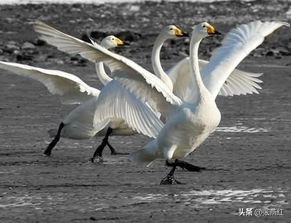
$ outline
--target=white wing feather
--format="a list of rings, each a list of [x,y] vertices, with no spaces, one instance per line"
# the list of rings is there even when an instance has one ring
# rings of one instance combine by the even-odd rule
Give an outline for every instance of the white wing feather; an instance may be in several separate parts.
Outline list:
[[[90,99],[99,95],[100,91],[97,89],[89,86],[76,76],[68,73],[57,70],[52,70],[39,68],[27,65],[19,64],[18,63],[4,62],[0,61],[0,68],[10,71],[18,75],[31,78],[40,82],[46,86],[50,93],[54,95],[59,95],[61,100],[63,104],[79,104]]]
[[[248,94],[252,94],[254,93],[259,94],[259,93],[257,89],[261,89],[260,85],[259,84],[263,82],[258,78],[263,75],[261,74],[263,73],[254,73],[242,71],[241,70],[235,69],[230,75],[224,83],[221,88],[218,95],[225,96],[244,95]]]
[[[258,84],[263,82],[259,78],[263,73],[254,73],[246,72],[236,69],[229,75],[229,76],[225,82],[222,86],[218,95],[225,96],[244,95],[249,94],[258,93],[257,89],[262,89]],[[168,74],[172,81],[174,86],[173,91],[175,95],[181,98],[186,101],[189,101],[191,96],[188,94],[193,94],[193,91],[187,88],[188,84],[191,83],[191,79],[189,75],[191,75],[189,61],[189,57],[187,57],[177,63],[174,67],[169,70]],[[199,65],[200,69],[201,69],[210,62],[203,60],[199,60]],[[189,86],[189,88],[194,88],[197,86]],[[205,76],[202,76],[203,80],[204,80]]]
[[[100,121],[108,119],[112,121],[118,119],[125,120],[126,124],[134,130],[139,133],[152,137],[156,138],[163,126],[163,124],[160,120],[157,113],[156,115],[152,109],[143,103],[138,99],[131,93],[126,89],[117,81],[113,80],[104,87],[101,92],[98,101],[97,108],[95,114],[94,123],[98,123]]]
[[[168,112],[176,109],[176,107],[182,104],[182,101],[171,92],[168,88],[159,78],[134,62],[122,56],[116,54],[107,50],[98,44],[92,45],[57,30],[41,22],[35,22],[34,27],[35,31],[41,34],[40,38],[46,41],[60,50],[72,54],[79,54],[83,57],[95,63],[103,61],[107,64],[111,71],[112,76],[120,82],[124,86],[136,95],[140,99],[143,101],[147,101],[149,104],[163,113],[163,111]]]
[[[236,28],[231,30],[224,39],[221,47],[218,48],[211,58],[209,63],[203,68],[201,72],[204,78],[204,84],[212,94],[212,95],[216,97],[222,86],[225,82],[231,73],[235,68],[249,53],[263,42],[265,37],[277,29],[282,26],[289,26],[289,23],[279,22],[267,22],[255,21],[250,23],[241,25]],[[236,83],[242,87],[246,90],[252,90],[252,87],[249,87],[244,84],[241,79],[236,79]],[[223,90],[223,94],[225,94],[231,89],[231,85]],[[254,74],[252,78],[257,78]]]

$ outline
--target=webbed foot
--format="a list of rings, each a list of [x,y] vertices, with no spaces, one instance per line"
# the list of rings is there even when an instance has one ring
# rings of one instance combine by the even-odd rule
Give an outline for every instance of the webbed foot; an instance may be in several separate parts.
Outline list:
[[[168,174],[166,177],[161,180],[160,185],[170,185],[181,184],[185,184],[175,179],[174,176],[172,176]]]

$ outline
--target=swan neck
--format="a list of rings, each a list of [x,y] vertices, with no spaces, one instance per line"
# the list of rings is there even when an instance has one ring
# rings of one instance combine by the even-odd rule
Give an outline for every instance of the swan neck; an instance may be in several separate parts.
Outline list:
[[[104,63],[102,62],[98,62],[100,63],[95,63],[95,68],[97,76],[101,82],[104,86],[108,84],[112,79],[113,78],[109,77],[105,70],[104,65]],[[101,46],[105,48],[105,49],[109,49],[110,47],[103,42],[101,42]]]
[[[207,91],[206,87],[205,87],[201,77],[199,65],[198,55],[198,51],[200,43],[202,39],[201,36],[199,39],[199,36],[193,33],[192,36],[193,36],[190,45],[190,53],[191,69],[193,77],[198,89],[198,93],[200,98],[205,94],[205,91]]]
[[[160,59],[160,55],[161,49],[163,45],[166,40],[166,38],[165,38],[160,34],[157,38],[154,44],[151,57],[152,65],[155,75],[159,77],[168,87],[172,92],[173,88],[173,85],[171,80],[167,74],[166,74],[161,65]]]
[[[103,62],[98,62],[100,63],[96,63],[95,66],[97,76],[103,85],[107,85],[112,79],[112,78],[108,76],[105,70]]]

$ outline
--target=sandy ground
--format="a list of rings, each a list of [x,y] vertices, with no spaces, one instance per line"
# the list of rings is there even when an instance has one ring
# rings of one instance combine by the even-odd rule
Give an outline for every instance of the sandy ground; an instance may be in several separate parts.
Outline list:
[[[41,84],[4,71],[0,73],[0,204],[0,222],[144,222],[288,222],[291,216],[290,201],[291,169],[290,140],[291,124],[290,113],[291,109],[290,30],[283,28],[272,35],[240,65],[241,69],[253,72],[264,72],[262,88],[259,95],[255,95],[227,98],[218,98],[217,103],[222,113],[222,120],[220,126],[195,153],[188,157],[186,161],[208,168],[200,173],[191,173],[179,169],[175,175],[185,185],[160,186],[159,183],[169,170],[162,161],[158,161],[150,168],[139,167],[131,164],[126,156],[110,156],[108,150],[104,155],[105,162],[92,164],[88,161],[100,139],[85,140],[81,141],[62,139],[51,157],[46,157],[41,154],[50,141],[46,130],[57,127],[62,118],[74,107],[61,105],[57,97],[51,96]],[[133,41],[130,47],[119,49],[119,53],[132,58],[150,68],[150,52],[153,41],[162,26],[173,23],[189,29],[194,22],[208,20],[225,32],[237,24],[255,19],[288,21],[288,11],[291,5],[284,1],[275,1],[271,3],[262,4],[258,2],[244,3],[218,3],[214,4],[190,3],[157,3],[110,5],[78,5],[0,6],[0,60],[13,61],[44,67],[59,69],[74,73],[93,86],[100,87],[94,76],[94,66],[78,57],[73,57],[60,53],[56,49],[42,44],[33,32],[29,22],[39,19],[79,37],[88,30],[93,31],[97,38],[110,33],[119,34],[124,38]],[[167,67],[188,53],[188,40],[179,40],[168,43],[163,51],[163,64]],[[143,136],[112,137],[111,142],[119,151],[130,152],[142,147],[149,139]],[[238,216],[240,208],[251,208],[259,210],[267,208],[283,209],[283,216]],[[220,39],[211,39],[202,44],[201,57],[206,59],[213,48],[219,44]]]

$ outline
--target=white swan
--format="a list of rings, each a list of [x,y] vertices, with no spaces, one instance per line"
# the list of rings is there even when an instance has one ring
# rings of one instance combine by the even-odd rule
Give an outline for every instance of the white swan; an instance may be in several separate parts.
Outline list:
[[[254,49],[263,42],[264,38],[275,30],[284,25],[289,26],[289,24],[282,22],[266,22],[256,21],[251,23],[240,26],[229,33],[224,40],[222,45],[211,58],[209,63],[202,68],[201,75],[204,79],[204,88],[202,79],[199,74],[199,70],[197,58],[192,56],[197,53],[199,42],[200,42],[197,27],[205,25],[205,23],[194,27],[190,49],[191,54],[190,59],[190,67],[195,74],[190,81],[192,89],[192,94],[196,96],[192,98],[192,102],[199,103],[189,111],[185,110],[189,102],[184,106],[185,116],[179,116],[177,112],[169,119],[165,126],[156,139],[146,145],[143,149],[132,154],[132,160],[136,162],[143,163],[149,165],[155,158],[165,158],[169,160],[177,159],[185,157],[197,147],[204,139],[205,135],[205,129],[201,131],[200,138],[193,138],[199,136],[199,126],[193,129],[192,133],[189,122],[182,123],[185,121],[197,120],[202,121],[206,114],[206,123],[207,117],[211,119],[216,116],[218,119],[219,115],[217,112],[214,105],[199,116],[199,110],[204,108],[205,99],[211,102],[212,99],[207,96],[209,93],[215,99],[229,75],[240,62],[244,58]],[[167,183],[172,182],[173,176],[176,166],[189,165],[184,163],[180,164],[178,160],[174,162],[173,169],[161,183]],[[184,142],[189,142],[188,146],[183,148]],[[120,74],[115,71],[116,76],[120,79]],[[206,133],[208,134],[212,131],[208,130]],[[198,90],[193,92],[193,88]],[[191,135],[187,135],[189,130]],[[192,64],[191,60],[195,59]],[[205,124],[200,123],[200,126]],[[200,35],[200,38],[204,37]],[[194,63],[194,67],[191,66]]]
[[[72,74],[57,70],[44,69],[27,65],[0,61],[0,68],[3,69],[8,70],[19,75],[31,78],[44,84],[52,94],[59,95],[63,104],[81,104],[69,113],[59,126],[58,130],[54,129],[49,131],[50,135],[55,137],[44,152],[46,155],[50,155],[52,150],[59,140],[61,136],[74,139],[87,139],[95,136],[105,136],[101,144],[96,150],[93,157],[99,155],[101,156],[105,146],[108,145],[112,154],[117,154],[113,147],[109,144],[108,139],[109,134],[118,135],[129,135],[139,133],[143,133],[151,137],[155,137],[162,126],[158,118],[153,115],[150,109],[138,100],[123,87],[116,83],[112,83],[111,86],[113,91],[111,99],[108,97],[104,97],[104,93],[99,101],[104,100],[107,102],[102,101],[103,104],[110,103],[116,99],[125,100],[128,105],[131,106],[131,111],[133,115],[140,116],[144,114],[149,118],[153,120],[150,124],[151,129],[147,126],[140,129],[135,127],[135,131],[129,127],[124,121],[119,118],[107,118],[102,120],[98,120],[98,125],[93,125],[94,115],[95,110],[98,109],[98,100],[100,92],[98,89],[89,86],[76,76]],[[107,36],[101,43],[104,48],[112,48],[124,44],[121,40],[113,36]],[[104,70],[103,63],[101,62],[95,65],[98,66],[97,75],[104,77],[107,75]],[[105,89],[109,90],[109,86]],[[150,112],[149,116],[146,112]],[[158,125],[158,129],[154,128]]]
[[[202,38],[214,32],[214,28],[206,23],[202,23],[194,27],[192,35],[190,50],[190,57],[193,62],[191,66],[191,70],[193,74],[191,78],[191,86],[198,86],[192,89],[193,93],[192,101],[186,102],[175,96],[163,82],[153,74],[132,61],[126,58],[111,52],[97,45],[94,47],[88,44],[81,47],[77,40],[74,44],[64,36],[47,28],[37,29],[37,32],[41,33],[41,38],[53,45],[66,52],[73,53],[77,53],[93,62],[99,61],[103,61],[110,67],[113,77],[117,80],[141,99],[145,101],[150,100],[159,107],[161,112],[168,115],[167,121],[156,139],[150,142],[142,149],[132,154],[132,160],[136,162],[148,165],[154,160],[158,158],[163,158],[170,161],[174,161],[172,170],[161,183],[170,183],[175,182],[173,176],[176,166],[184,166],[177,159],[185,157],[199,146],[216,127],[219,123],[220,119],[220,113],[215,104],[215,99],[219,91],[229,75],[242,60],[254,49],[263,42],[264,38],[275,30],[284,25],[290,25],[282,22],[267,22],[255,21],[250,23],[242,25],[230,31],[224,40],[222,45],[211,58],[209,64],[206,65],[201,72],[204,77],[204,84],[200,75],[197,54],[198,50],[198,46]]]

